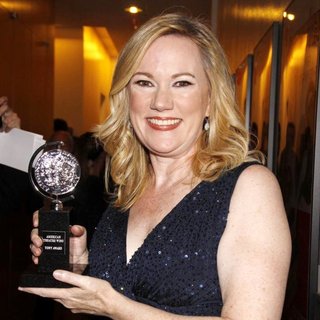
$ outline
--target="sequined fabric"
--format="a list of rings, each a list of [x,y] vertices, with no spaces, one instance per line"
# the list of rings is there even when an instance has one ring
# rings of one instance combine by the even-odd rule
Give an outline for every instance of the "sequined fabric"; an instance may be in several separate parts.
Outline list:
[[[104,213],[95,233],[90,251],[90,275],[109,281],[115,289],[132,299],[173,313],[184,315],[213,316],[219,316],[221,312],[222,302],[217,270],[217,251],[220,240],[226,225],[230,201],[233,190],[239,175],[249,164],[247,163],[225,174],[215,182],[202,182],[198,185],[178,203],[176,207],[155,227],[132,257],[127,265],[126,260],[126,232],[128,220],[128,212],[122,213],[111,207]]]

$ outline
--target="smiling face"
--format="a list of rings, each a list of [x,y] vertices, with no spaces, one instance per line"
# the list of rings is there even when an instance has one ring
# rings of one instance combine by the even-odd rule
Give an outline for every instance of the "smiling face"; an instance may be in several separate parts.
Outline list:
[[[209,112],[209,88],[198,47],[188,38],[176,35],[167,35],[159,38],[150,46],[133,76],[128,86],[131,124],[138,138],[151,154],[167,157],[178,157],[194,153],[197,140],[202,131],[203,121]]]

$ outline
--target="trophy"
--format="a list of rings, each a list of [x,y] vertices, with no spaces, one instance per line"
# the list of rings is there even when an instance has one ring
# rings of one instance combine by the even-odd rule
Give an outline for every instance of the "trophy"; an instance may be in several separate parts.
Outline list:
[[[47,209],[44,207],[39,210],[39,236],[43,239],[42,252],[39,258],[39,264],[31,266],[20,278],[20,286],[25,287],[69,287],[70,285],[57,281],[52,275],[52,272],[57,269],[62,269],[72,271],[82,269],[69,263],[69,240],[70,214],[71,208],[63,208],[63,202],[72,197],[72,193],[80,179],[80,166],[76,158],[70,153],[62,149],[64,143],[60,141],[45,144],[37,149],[31,158],[29,165],[29,176],[32,184],[36,191],[46,198],[50,199],[50,208]]]

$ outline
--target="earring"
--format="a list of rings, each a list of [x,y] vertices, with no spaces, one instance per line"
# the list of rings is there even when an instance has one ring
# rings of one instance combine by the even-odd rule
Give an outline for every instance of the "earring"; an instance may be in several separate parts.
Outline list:
[[[208,131],[210,127],[209,118],[207,117],[204,118],[203,129],[206,131]]]

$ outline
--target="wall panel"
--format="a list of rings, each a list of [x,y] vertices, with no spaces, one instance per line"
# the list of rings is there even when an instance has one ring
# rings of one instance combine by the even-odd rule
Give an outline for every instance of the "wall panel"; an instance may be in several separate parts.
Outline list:
[[[9,16],[9,12],[0,4],[0,30],[5,30],[5,32],[0,32],[0,43],[1,47],[0,54],[0,95],[7,95],[10,100],[12,97],[11,87],[12,81],[12,75],[13,61],[12,57],[13,47],[13,32],[14,28],[13,21]]]
[[[10,106],[17,112],[22,120],[22,125],[23,129],[42,134],[47,137],[52,129],[52,125],[53,105],[52,101],[53,91],[53,21],[54,17],[53,12],[53,0],[29,0],[25,1],[0,1],[0,22],[1,28],[0,43],[1,47],[0,60],[0,95],[8,95]]]
[[[277,1],[271,0],[262,1],[256,0],[219,0],[219,7],[217,35],[225,51],[229,61],[232,72],[234,72],[236,69],[249,53],[252,53],[253,49],[270,27],[274,21],[281,21],[283,11],[289,4],[291,0],[281,0]]]

